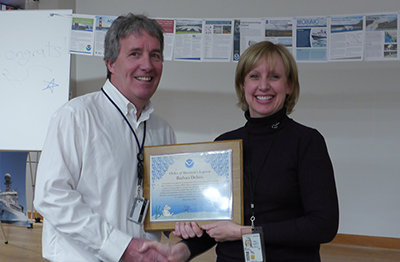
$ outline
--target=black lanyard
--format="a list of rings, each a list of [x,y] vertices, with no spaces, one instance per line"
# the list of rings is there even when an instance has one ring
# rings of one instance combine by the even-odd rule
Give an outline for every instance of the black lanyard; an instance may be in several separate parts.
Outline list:
[[[275,139],[278,133],[278,130],[276,130],[268,149],[266,153],[259,169],[257,173],[256,173],[254,185],[252,181],[251,166],[251,160],[250,151],[247,156],[248,162],[247,160],[248,165],[247,170],[248,168],[248,172],[250,187],[250,201],[251,215],[250,220],[253,228],[254,226],[255,217],[254,214],[255,214],[254,209],[255,208],[254,201],[255,190],[256,188],[258,178],[264,165],[266,164],[267,160],[269,154]],[[277,122],[271,126],[271,128],[276,129],[278,129],[280,122]],[[249,134],[248,130],[247,133],[247,139],[248,143],[250,143]]]
[[[100,89],[103,93],[115,107],[117,109],[128,125],[134,136],[138,146],[139,151],[137,155],[138,165],[137,163],[138,187],[142,184],[144,172],[144,168],[143,164],[144,160],[144,156],[143,152],[146,134],[146,120],[144,123],[144,131],[143,138],[141,146],[138,139],[138,138],[127,118],[125,116],[121,110],[102,88]]]

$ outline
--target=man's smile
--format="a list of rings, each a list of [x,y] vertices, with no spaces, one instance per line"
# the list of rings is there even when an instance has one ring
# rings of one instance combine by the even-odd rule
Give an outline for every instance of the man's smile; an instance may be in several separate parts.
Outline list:
[[[136,77],[134,78],[140,81],[150,82],[153,78],[151,77]]]

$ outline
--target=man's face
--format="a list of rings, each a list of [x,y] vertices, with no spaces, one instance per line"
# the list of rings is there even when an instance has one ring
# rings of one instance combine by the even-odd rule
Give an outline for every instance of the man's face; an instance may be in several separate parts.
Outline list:
[[[120,40],[120,51],[116,61],[112,63],[107,61],[108,70],[112,73],[110,80],[113,85],[131,102],[136,106],[139,115],[143,108],[155,92],[161,78],[163,65],[160,44],[158,39],[149,35],[147,32],[143,31],[141,35],[136,35],[132,34],[124,39]]]

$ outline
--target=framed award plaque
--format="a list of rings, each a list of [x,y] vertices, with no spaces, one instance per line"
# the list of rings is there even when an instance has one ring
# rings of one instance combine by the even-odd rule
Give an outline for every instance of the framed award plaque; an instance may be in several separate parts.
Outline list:
[[[199,225],[223,220],[231,221],[243,225],[243,201],[242,140],[228,140],[224,141],[144,147],[144,197],[150,201],[144,225],[146,231],[170,231],[175,229],[175,223],[196,221]]]

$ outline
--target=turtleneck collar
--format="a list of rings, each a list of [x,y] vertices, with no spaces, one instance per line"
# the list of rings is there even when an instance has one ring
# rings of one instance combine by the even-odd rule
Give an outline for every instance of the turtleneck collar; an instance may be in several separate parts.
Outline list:
[[[261,118],[251,118],[248,109],[245,113],[245,118],[247,119],[247,123],[245,125],[247,132],[254,134],[266,134],[273,133],[281,127],[286,119],[288,119],[287,115],[286,114],[286,109],[284,106],[283,108],[274,114],[273,115]]]

